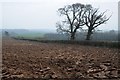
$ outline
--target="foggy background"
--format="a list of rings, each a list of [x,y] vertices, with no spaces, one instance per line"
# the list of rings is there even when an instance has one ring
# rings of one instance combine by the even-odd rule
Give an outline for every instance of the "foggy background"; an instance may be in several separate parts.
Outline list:
[[[57,12],[58,8],[65,7],[63,6],[75,3],[91,4],[96,8],[100,8],[100,12],[102,12],[108,10],[106,14],[108,18],[112,13],[112,16],[109,21],[105,24],[99,26],[98,29],[105,31],[110,30],[118,30],[118,1],[116,0],[112,1],[104,0],[95,0],[93,3],[93,0],[86,1],[78,0],[38,0],[23,0],[19,1],[15,0],[4,0],[0,2],[0,28],[5,29],[41,29],[56,30],[56,22],[61,20]]]

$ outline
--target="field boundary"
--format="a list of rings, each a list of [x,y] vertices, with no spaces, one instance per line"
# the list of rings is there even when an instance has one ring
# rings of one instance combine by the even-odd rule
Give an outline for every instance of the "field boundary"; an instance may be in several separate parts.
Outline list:
[[[120,48],[120,42],[116,42],[115,40],[115,42],[107,41],[85,41],[87,40],[83,41],[78,41],[64,40],[46,40],[34,39],[20,38],[15,38],[14,36],[14,39],[19,40],[32,41],[46,43],[57,43],[70,44],[76,44],[81,45],[90,46],[103,47],[116,48]]]

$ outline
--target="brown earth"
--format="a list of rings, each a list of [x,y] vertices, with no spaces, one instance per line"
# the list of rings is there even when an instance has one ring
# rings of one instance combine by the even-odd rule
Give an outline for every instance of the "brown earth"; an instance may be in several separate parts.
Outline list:
[[[3,79],[14,78],[28,78],[26,79],[34,78],[57,79],[63,78],[76,79],[84,78],[88,79],[92,78],[96,79],[101,78],[106,78],[111,79],[120,77],[119,76],[118,71],[120,70],[118,67],[118,58],[119,60],[118,53],[118,49],[107,48],[97,47],[85,46],[70,44],[66,44],[50,43],[46,43],[34,42],[24,41],[9,39],[3,39],[2,52],[2,58],[3,62],[2,67],[2,75]]]

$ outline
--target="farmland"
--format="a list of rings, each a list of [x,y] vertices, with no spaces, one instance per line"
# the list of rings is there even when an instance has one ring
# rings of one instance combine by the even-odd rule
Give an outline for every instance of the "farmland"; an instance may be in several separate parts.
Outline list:
[[[0,6],[0,10],[2,11],[1,20],[0,18],[1,24],[0,32],[1,38],[0,43],[0,78],[3,80],[59,80],[63,79],[68,80],[120,80],[120,39],[119,34],[120,36],[120,31],[118,28],[118,22],[120,22],[118,19],[118,14],[116,14],[118,11],[118,5],[117,1],[108,2],[102,3],[90,1],[89,0],[84,2],[76,0],[65,0],[61,2],[61,0],[45,0],[41,1],[33,0],[28,1],[28,0],[15,1],[3,0]]]
[[[26,78],[28,79],[33,78],[53,79],[66,78],[70,79],[73,78],[77,79],[81,78],[92,79],[105,78],[109,80],[110,79],[117,79],[119,76],[120,78],[118,71],[120,70],[118,64],[119,66],[118,59],[119,61],[119,57],[118,55],[119,51],[117,48],[113,48],[88,46],[72,44],[68,44],[52,43],[45,43],[28,41],[16,40],[9,38],[8,39],[4,38],[3,37],[2,53],[3,61],[2,68],[3,66],[2,71],[3,79],[18,78]]]

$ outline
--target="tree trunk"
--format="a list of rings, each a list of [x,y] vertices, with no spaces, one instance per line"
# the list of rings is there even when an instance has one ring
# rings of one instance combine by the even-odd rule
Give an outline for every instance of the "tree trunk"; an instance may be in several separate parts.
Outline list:
[[[76,32],[79,27],[78,25],[71,34],[71,39],[69,40],[75,40],[75,36]]]
[[[89,29],[87,33],[86,40],[90,40],[91,34],[92,34],[92,30]]]
[[[75,33],[71,33],[70,41],[71,40],[75,40]]]

